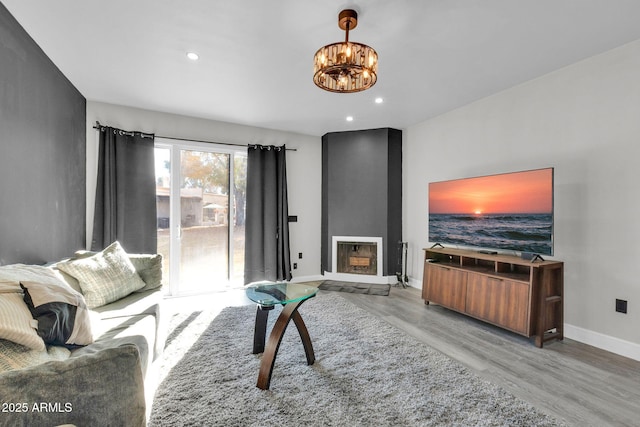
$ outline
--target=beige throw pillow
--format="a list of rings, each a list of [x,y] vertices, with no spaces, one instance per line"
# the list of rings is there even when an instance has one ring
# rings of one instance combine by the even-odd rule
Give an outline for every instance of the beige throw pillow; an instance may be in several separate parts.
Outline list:
[[[72,276],[78,280],[86,301],[87,307],[92,308],[99,307],[122,298],[145,286],[145,282],[139,276],[121,245],[116,241],[100,252],[92,256],[86,258],[64,262],[56,264],[58,269]]]
[[[0,338],[14,342],[30,348],[34,350],[45,351],[45,344],[41,337],[37,334],[37,322],[32,316],[27,306],[23,300],[23,294],[15,292],[11,293],[0,293]]]
[[[70,356],[70,349],[60,346],[50,346],[46,348],[46,351],[42,350],[34,350],[10,341],[0,339],[0,373],[42,364],[54,360],[67,360]]]
[[[162,286],[162,266],[163,258],[161,254],[128,254],[129,259],[132,263],[137,272],[145,283],[145,287],[136,292],[141,292],[158,288]]]

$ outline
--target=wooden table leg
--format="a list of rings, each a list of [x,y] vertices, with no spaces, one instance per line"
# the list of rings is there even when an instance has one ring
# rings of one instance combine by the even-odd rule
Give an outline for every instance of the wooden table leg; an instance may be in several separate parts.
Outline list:
[[[254,333],[253,354],[258,354],[264,352],[265,344],[266,330],[269,311],[275,307],[273,306],[262,306],[258,304],[257,306]]]
[[[279,347],[289,322],[293,318],[303,343],[308,365],[314,364],[315,357],[308,331],[305,324],[297,310],[305,300],[296,302],[287,304],[283,309],[274,326],[266,346],[262,359],[257,383],[257,387],[263,390],[269,389],[272,372]]]
[[[301,316],[297,310],[292,314],[293,321],[297,328],[302,341],[306,356],[308,365],[312,365],[315,361],[315,356],[312,343],[305,324]]]

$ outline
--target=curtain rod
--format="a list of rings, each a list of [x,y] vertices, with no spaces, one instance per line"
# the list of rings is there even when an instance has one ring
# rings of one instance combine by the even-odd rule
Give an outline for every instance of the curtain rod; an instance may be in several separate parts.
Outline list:
[[[230,146],[247,147],[252,146],[257,144],[245,144],[231,143],[219,142],[203,140],[182,138],[166,136],[159,135],[155,135],[155,137],[158,138],[168,139],[172,140],[190,142],[208,143],[213,144]],[[97,120],[93,128],[98,130],[104,127]],[[297,151],[297,149],[293,148],[287,148],[286,151]],[[149,135],[153,135],[155,134],[147,134],[140,132],[143,137]]]

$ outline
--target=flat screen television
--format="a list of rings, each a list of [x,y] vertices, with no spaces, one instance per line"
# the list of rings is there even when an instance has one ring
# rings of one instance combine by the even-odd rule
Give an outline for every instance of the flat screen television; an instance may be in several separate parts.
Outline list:
[[[429,183],[429,242],[490,250],[513,251],[525,253],[553,255],[553,188],[553,168],[540,169],[484,176]]]

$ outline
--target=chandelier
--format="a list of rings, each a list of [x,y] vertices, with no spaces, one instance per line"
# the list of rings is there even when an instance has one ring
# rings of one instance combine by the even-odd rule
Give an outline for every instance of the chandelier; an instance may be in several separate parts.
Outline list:
[[[347,8],[339,13],[338,25],[345,33],[345,41],[327,45],[319,49],[314,55],[314,83],[319,87],[330,92],[351,93],[365,90],[373,86],[377,80],[377,71],[378,55],[374,49],[364,44],[349,41],[349,31],[357,27],[357,12]]]

